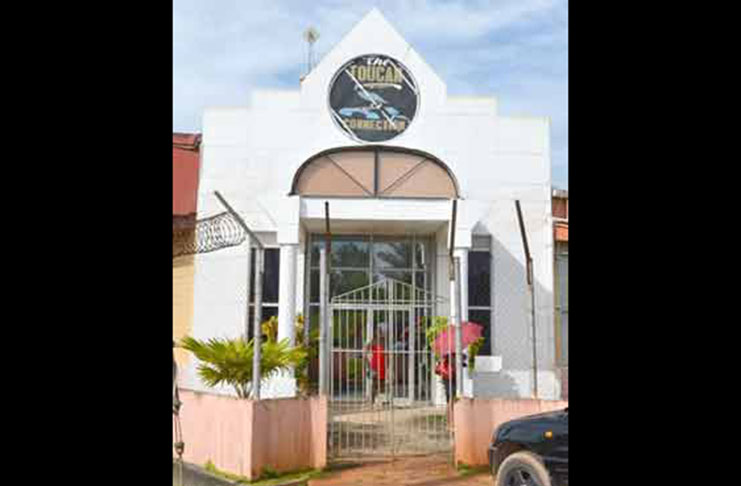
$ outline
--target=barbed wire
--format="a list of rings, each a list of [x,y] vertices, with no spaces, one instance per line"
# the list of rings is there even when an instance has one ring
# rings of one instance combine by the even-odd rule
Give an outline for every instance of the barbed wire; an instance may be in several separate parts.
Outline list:
[[[173,228],[173,258],[181,256],[212,252],[220,249],[239,245],[245,241],[247,234],[229,212],[223,212],[210,217],[195,221],[194,224],[181,227]]]

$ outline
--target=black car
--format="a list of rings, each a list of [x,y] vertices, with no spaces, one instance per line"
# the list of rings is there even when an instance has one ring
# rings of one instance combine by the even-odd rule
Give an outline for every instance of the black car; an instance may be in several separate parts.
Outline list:
[[[489,465],[497,486],[568,486],[568,408],[562,410],[529,416],[503,423],[494,432],[489,450]]]

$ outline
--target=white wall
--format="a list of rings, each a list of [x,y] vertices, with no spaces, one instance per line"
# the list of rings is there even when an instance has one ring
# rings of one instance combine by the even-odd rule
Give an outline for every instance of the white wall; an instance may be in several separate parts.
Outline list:
[[[531,383],[530,329],[523,249],[513,200],[520,199],[535,265],[539,361],[543,374],[539,379],[541,398],[554,398],[560,395],[553,371],[554,352],[553,319],[552,234],[550,216],[550,165],[549,124],[546,118],[514,118],[497,116],[495,98],[449,98],[444,83],[375,9],[371,12],[331,51],[294,92],[256,92],[249,107],[206,109],[203,118],[202,166],[199,194],[199,217],[222,211],[211,192],[218,189],[254,230],[275,234],[280,242],[299,242],[301,212],[314,207],[317,202],[288,196],[296,169],[311,156],[329,148],[359,145],[334,125],[327,104],[329,84],[337,69],[353,56],[371,53],[385,54],[397,58],[413,73],[421,92],[418,114],[405,132],[387,144],[426,151],[444,161],[456,176],[461,194],[455,246],[470,247],[471,232],[492,234],[494,311],[492,320],[495,351],[503,357],[503,377],[514,394],[529,396]],[[240,334],[244,324],[244,303],[239,293],[245,281],[244,256],[239,248],[196,257],[194,331],[197,337]],[[438,218],[439,210],[428,209],[425,201],[390,202],[400,219]],[[379,203],[373,200],[350,201],[335,210],[333,218],[366,220]],[[437,290],[447,298],[447,225],[437,233],[438,255]],[[298,259],[299,276],[303,273],[303,258]],[[304,295],[300,284],[296,295]],[[502,388],[490,392],[504,393]]]

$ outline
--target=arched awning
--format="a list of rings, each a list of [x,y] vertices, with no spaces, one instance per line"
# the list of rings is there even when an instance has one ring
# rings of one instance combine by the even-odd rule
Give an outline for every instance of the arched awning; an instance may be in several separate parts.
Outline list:
[[[326,197],[395,198],[437,198],[454,199],[459,197],[458,185],[450,169],[441,161],[430,154],[420,151],[401,148],[381,146],[371,146],[359,148],[341,148],[324,151],[312,157],[303,164],[295,174],[292,186],[291,195]]]

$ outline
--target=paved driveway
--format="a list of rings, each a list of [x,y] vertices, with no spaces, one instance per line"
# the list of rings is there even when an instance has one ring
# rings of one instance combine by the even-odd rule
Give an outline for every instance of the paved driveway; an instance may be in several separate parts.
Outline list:
[[[392,462],[386,461],[350,466],[325,474],[320,478],[310,480],[308,486],[315,486],[436,486],[454,485],[459,486],[493,486],[492,476],[486,472],[464,475],[456,471],[449,463],[450,455],[429,455],[425,456],[400,458]]]

